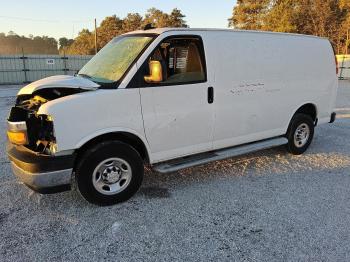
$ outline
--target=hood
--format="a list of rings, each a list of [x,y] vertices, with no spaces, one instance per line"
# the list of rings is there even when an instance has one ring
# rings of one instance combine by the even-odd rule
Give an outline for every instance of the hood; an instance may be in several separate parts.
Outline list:
[[[58,76],[53,76],[49,77],[33,82],[30,84],[22,88],[18,93],[18,95],[29,95],[39,90],[44,89],[67,88],[76,89],[91,90],[95,90],[101,85],[99,85],[88,79],[81,77],[77,77],[66,75],[56,75]]]

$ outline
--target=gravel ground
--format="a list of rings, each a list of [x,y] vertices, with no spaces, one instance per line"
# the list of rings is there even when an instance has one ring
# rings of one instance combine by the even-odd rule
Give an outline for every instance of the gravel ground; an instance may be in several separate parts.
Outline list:
[[[5,119],[18,87],[0,87],[1,142],[0,155],[1,172],[0,186],[0,261],[98,261],[102,260],[125,261],[163,261],[168,260],[209,261],[350,261],[350,82],[342,81],[340,85],[336,111],[342,116],[336,123],[317,127],[314,141],[307,153],[302,156],[288,155],[282,147],[165,175],[147,171],[141,190],[128,202],[110,207],[97,207],[84,201],[76,191],[50,195],[42,195],[34,193],[16,181],[12,174],[5,153]]]

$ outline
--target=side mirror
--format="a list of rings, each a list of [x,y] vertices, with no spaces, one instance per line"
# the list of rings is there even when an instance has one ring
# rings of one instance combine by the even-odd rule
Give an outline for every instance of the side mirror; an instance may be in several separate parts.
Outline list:
[[[159,83],[163,81],[163,75],[162,66],[160,62],[158,61],[150,61],[149,64],[150,75],[148,76],[144,76],[144,78],[145,82],[150,83]]]

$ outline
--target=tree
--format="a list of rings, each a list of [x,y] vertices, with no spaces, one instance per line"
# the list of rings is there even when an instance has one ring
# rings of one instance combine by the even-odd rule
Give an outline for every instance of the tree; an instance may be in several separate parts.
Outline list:
[[[307,34],[311,34],[319,36],[330,37],[335,34],[338,29],[343,21],[344,18],[339,6],[339,0],[298,0],[296,6],[297,6],[296,11],[297,10],[295,23],[297,28],[297,31],[302,32]]]
[[[349,11],[346,13],[349,13],[348,14],[344,20],[344,21],[339,29],[337,41],[337,49],[338,53],[344,52],[342,53],[346,54],[344,53],[350,53],[350,41],[346,42],[348,33],[350,34],[350,2],[347,2],[340,6],[344,9]]]
[[[59,46],[62,47],[66,47],[70,45],[70,40],[71,40],[75,41],[73,39],[69,39],[65,37],[61,37],[63,38],[59,38]]]
[[[19,36],[11,30],[7,36],[4,34],[0,34],[0,53],[21,53],[22,47],[26,53],[49,54],[65,53],[73,55],[77,54],[84,55],[91,55],[95,54],[94,31],[92,32],[87,29],[83,29],[75,39],[69,39],[65,37],[59,38],[58,43],[55,39],[45,36],[41,37],[30,35],[29,38]],[[184,21],[185,16],[179,9],[175,8],[169,14],[155,8],[150,8],[143,18],[139,13],[129,13],[123,20],[115,15],[108,16],[101,22],[97,29],[97,46],[99,51],[102,48],[113,38],[124,33],[142,29],[146,24],[151,23],[157,27],[188,27],[185,20]],[[59,43],[59,49],[56,47]]]
[[[184,21],[185,15],[184,16],[181,12],[181,10],[174,8],[170,14],[168,18],[167,26],[172,27],[182,27],[187,28],[188,26],[186,23],[185,19]]]
[[[340,0],[339,4],[340,8],[350,8],[350,2],[347,0]]]
[[[157,27],[188,27],[184,19],[185,17],[178,8],[174,8],[170,14],[165,13],[157,8],[152,8],[147,11],[144,18],[138,13],[130,13],[123,19],[121,19],[115,15],[106,17],[97,29],[98,41],[98,49],[100,49],[108,43],[114,37],[124,33],[142,29],[145,25],[150,23]],[[74,41],[74,42],[69,45],[67,53],[72,54],[94,54],[94,32],[84,29]]]
[[[264,17],[263,20],[261,29],[266,31],[285,32],[296,32],[296,26],[294,22],[295,18],[294,10],[296,7],[296,0],[277,0],[272,2],[272,7]]]
[[[229,26],[239,29],[257,30],[262,29],[263,25],[263,21],[268,9],[270,1],[268,0],[238,0],[237,5],[233,8],[233,12],[232,17],[228,19],[229,21]]]
[[[102,47],[108,43],[109,41],[122,32],[123,21],[115,15],[111,16],[109,16],[104,19],[101,23],[97,30],[98,34],[98,47]]]
[[[282,32],[288,32],[320,36],[329,38],[332,43],[339,52],[345,44],[347,31],[350,26],[350,0],[263,0],[259,1],[247,0],[239,0],[233,10],[233,15],[229,20],[229,26],[241,29],[253,29]]]
[[[14,32],[10,30],[7,34],[3,33],[0,33],[0,54],[21,54],[23,50],[27,54],[69,54],[73,55],[77,54],[84,55],[92,55],[95,53],[94,32],[92,32],[87,29],[83,29],[74,40],[63,37],[59,38],[58,41],[53,38],[46,36],[34,36],[30,33],[28,37],[18,35]],[[130,31],[142,29],[146,24],[151,23],[157,27],[188,27],[185,20],[184,21],[185,16],[179,9],[175,8],[169,13],[167,13],[155,8],[150,8],[143,18],[139,13],[129,13],[126,17],[122,19],[114,15],[106,17],[100,24],[97,30],[98,39],[97,44],[99,50],[108,43],[114,37]],[[347,5],[346,0],[343,5]]]
[[[68,54],[90,55],[91,55],[95,53],[94,42],[94,37],[92,33],[87,29],[83,29],[79,34],[77,38],[74,41],[72,45],[68,48],[67,53]]]
[[[0,33],[0,54],[22,54],[22,50],[27,54],[58,54],[57,45],[57,41],[53,38],[45,36],[27,37],[18,35],[12,31],[10,31],[9,34]]]
[[[63,38],[59,38],[58,42],[59,44],[59,53],[61,54],[65,54],[66,50],[72,45],[74,41],[73,39],[69,39],[65,37],[61,37]]]
[[[145,15],[145,17],[143,21],[143,26],[148,25],[146,24],[151,24],[158,28],[167,27],[188,27],[185,20],[184,21],[185,15],[181,14],[181,10],[174,8],[170,14],[165,13],[158,9],[154,8],[150,8]]]
[[[137,13],[128,13],[126,17],[123,20],[122,27],[122,31],[123,33],[137,30],[141,29],[143,19],[141,15]]]
[[[152,24],[156,27],[159,28],[166,27],[168,24],[169,19],[169,15],[165,13],[158,9],[154,8],[149,8],[151,9],[148,9],[144,19],[143,22],[143,26],[147,25],[148,24]]]

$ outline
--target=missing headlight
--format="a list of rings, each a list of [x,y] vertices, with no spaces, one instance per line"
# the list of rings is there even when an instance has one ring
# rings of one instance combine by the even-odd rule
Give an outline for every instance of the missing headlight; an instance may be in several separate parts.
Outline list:
[[[26,127],[26,143],[17,143],[15,140],[16,137],[12,137],[12,142],[10,138],[10,142],[24,145],[28,148],[36,152],[47,154],[52,154],[57,151],[56,140],[54,130],[53,117],[48,115],[38,115],[34,112],[17,106],[12,108],[7,122],[12,124],[12,126],[17,123],[25,123]],[[8,129],[12,132],[13,130]]]

